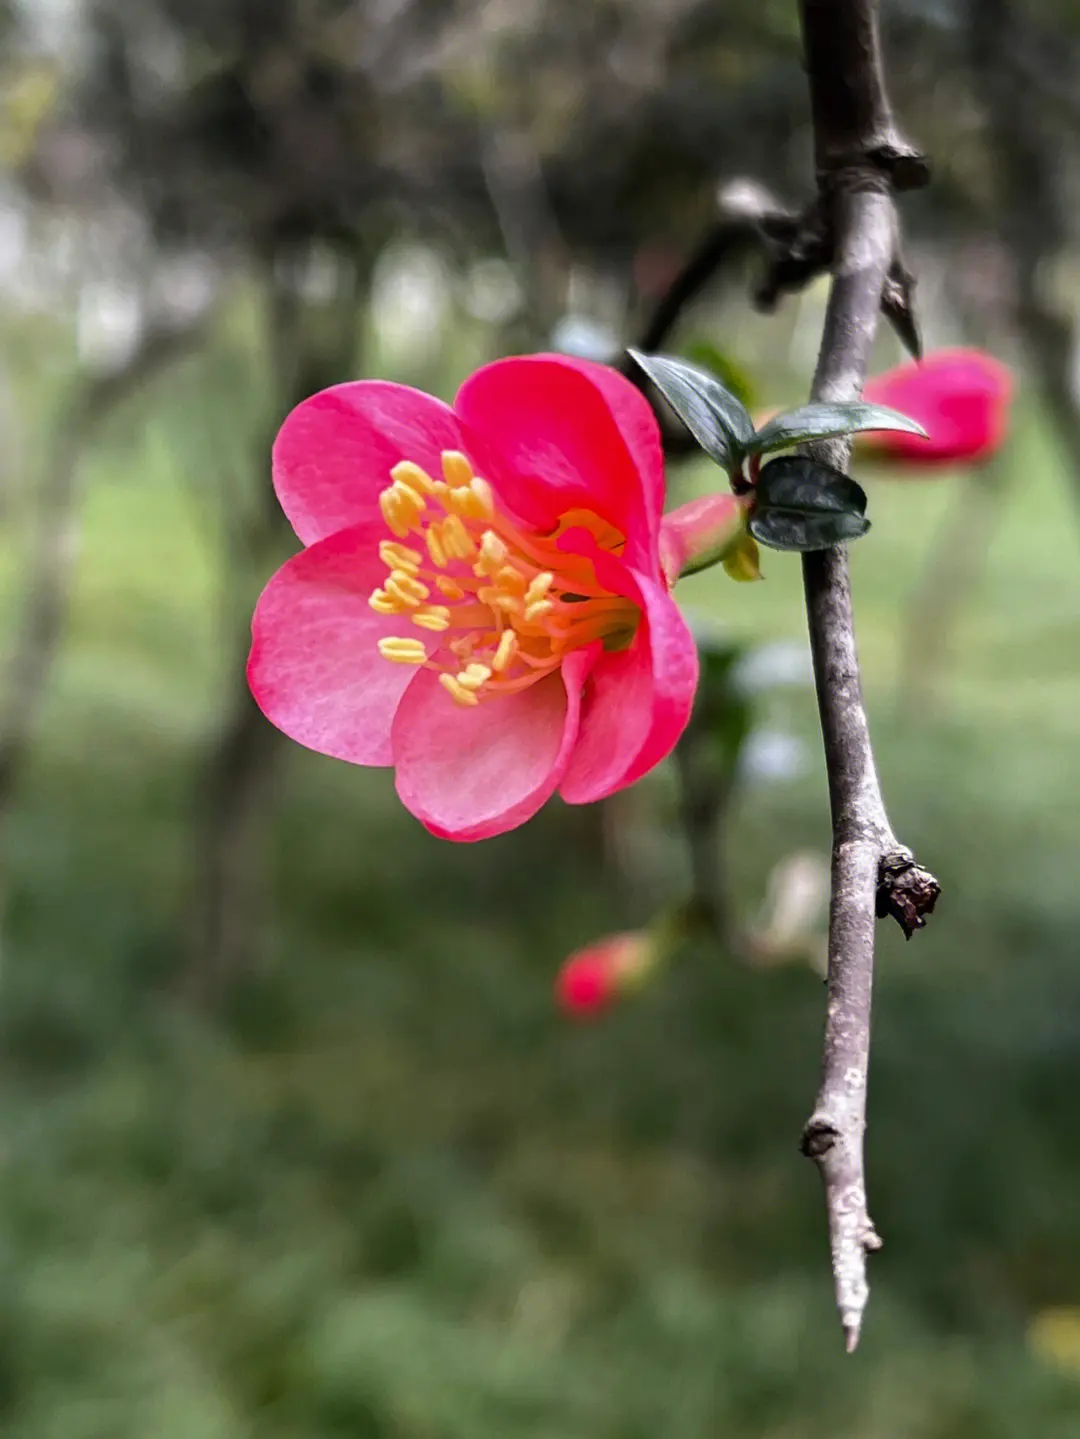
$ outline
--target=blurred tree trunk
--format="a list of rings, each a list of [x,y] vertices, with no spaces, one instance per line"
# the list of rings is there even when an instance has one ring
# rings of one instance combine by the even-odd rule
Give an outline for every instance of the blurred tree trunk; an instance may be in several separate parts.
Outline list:
[[[0,687],[0,816],[9,806],[31,745],[51,669],[67,616],[71,574],[78,541],[78,472],[81,461],[101,428],[118,407],[196,345],[206,331],[201,323],[184,328],[162,327],[148,329],[131,359],[120,369],[103,375],[79,376],[60,406],[47,446],[42,475],[36,488],[31,549],[22,585],[23,607]]]
[[[1080,406],[1071,380],[1076,338],[1074,323],[1050,293],[1047,282],[1050,268],[1066,244],[1069,229],[1063,209],[1062,190],[1066,168],[1061,137],[1044,97],[1022,60],[1030,53],[1029,17],[1020,13],[1013,0],[970,0],[968,16],[972,62],[982,93],[996,164],[994,173],[999,187],[1004,235],[1013,257],[1016,289],[1016,317],[1031,372],[1037,379],[1042,399],[1071,473],[1073,498],[1080,504]]]
[[[354,374],[361,307],[367,293],[372,262],[357,249],[338,255],[340,285],[331,299],[317,303],[305,300],[297,266],[304,257],[275,254],[266,264],[264,284],[267,340],[272,390],[269,423],[251,460],[259,478],[249,503],[232,506],[225,516],[230,581],[225,595],[229,643],[229,696],[223,720],[198,790],[200,800],[191,955],[182,979],[182,989],[194,1003],[211,1008],[220,1002],[233,982],[254,971],[266,950],[269,848],[285,743],[254,704],[244,678],[251,617],[259,591],[290,549],[291,532],[271,485],[270,452],[283,416],[309,395]]]
[[[1012,0],[970,0],[967,17],[971,63],[984,107],[994,157],[1003,235],[1012,260],[1015,320],[1028,365],[1069,472],[1073,497],[1080,505],[1080,409],[1071,376],[1077,336],[1072,321],[1048,294],[1047,273],[1066,242],[1068,228],[1061,208],[1060,187],[1063,160],[1059,137],[1048,128],[1048,110],[1022,61],[1029,48],[1026,22]],[[980,578],[1008,485],[1008,455],[966,480],[936,535],[906,614],[899,670],[899,699],[903,709],[916,715],[933,702],[946,669],[961,611]]]

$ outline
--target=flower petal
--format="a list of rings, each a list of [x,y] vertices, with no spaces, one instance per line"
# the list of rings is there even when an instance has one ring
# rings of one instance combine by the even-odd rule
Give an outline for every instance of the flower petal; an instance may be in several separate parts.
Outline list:
[[[466,433],[469,450],[512,512],[541,531],[553,530],[566,512],[579,507],[593,511],[627,537],[627,559],[649,573],[657,572],[656,546],[664,492],[663,458],[659,429],[651,408],[634,385],[612,368],[555,354],[508,358],[483,367],[462,385],[454,405]]]
[[[599,580],[612,591],[634,599],[643,612],[636,638],[627,650],[600,655],[586,685],[578,742],[559,791],[568,803],[591,803],[635,782],[669,754],[689,721],[698,679],[698,655],[694,639],[678,607],[664,585],[630,569],[615,558],[598,551],[592,556]]]
[[[892,406],[923,424],[929,439],[900,433],[873,432],[863,437],[860,447],[911,462],[929,464],[986,459],[1000,447],[1007,433],[1012,381],[1009,369],[988,354],[972,348],[934,352],[921,362],[904,364],[866,382],[864,399]]]
[[[437,478],[442,450],[461,449],[460,429],[450,408],[433,397],[406,386],[382,381],[357,381],[330,387],[302,402],[286,417],[273,446],[273,481],[278,498],[297,536],[307,545],[368,518],[377,508],[379,492],[390,483],[389,469],[403,459],[412,460]]]
[[[367,604],[371,590],[385,578],[386,570],[378,555],[378,544],[388,533],[380,521],[345,529],[294,556],[269,580],[256,607],[247,673],[252,695],[267,718],[293,739],[313,750],[358,764],[383,766],[391,764],[390,726],[401,697],[418,672],[414,667],[384,660],[376,648],[379,638],[400,633],[422,640],[430,651],[438,642],[437,637],[409,626],[404,616],[380,616]]]
[[[561,670],[523,691],[466,708],[456,705],[442,688],[435,671],[418,672],[406,693],[393,725],[392,738],[398,793],[403,803],[434,835],[460,841],[475,841],[513,829],[534,815],[558,787],[577,737],[582,685],[595,656],[588,650],[571,655]]]

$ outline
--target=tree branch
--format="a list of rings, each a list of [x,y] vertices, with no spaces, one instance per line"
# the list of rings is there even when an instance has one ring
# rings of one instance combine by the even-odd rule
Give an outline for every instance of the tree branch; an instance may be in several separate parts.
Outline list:
[[[833,828],[827,1012],[822,1083],[802,1140],[803,1151],[817,1162],[825,1187],[836,1298],[849,1352],[857,1345],[867,1298],[866,1253],[881,1246],[867,1209],[863,1153],[876,915],[893,913],[908,935],[923,925],[940,891],[936,881],[896,839],[884,806],[872,752],[857,657],[846,549],[805,554],[803,568],[808,623],[828,775]],[[812,399],[848,403],[861,394],[888,278],[900,251],[892,190],[925,180],[926,162],[896,128],[884,91],[875,0],[801,0],[801,14],[810,85],[820,206],[833,237],[833,275]],[[809,447],[813,459],[845,469],[851,446],[845,441],[829,441]]]

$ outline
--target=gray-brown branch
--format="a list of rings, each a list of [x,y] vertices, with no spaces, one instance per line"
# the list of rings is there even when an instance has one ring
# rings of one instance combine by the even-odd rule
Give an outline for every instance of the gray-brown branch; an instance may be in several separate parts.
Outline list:
[[[817,1163],[824,1182],[837,1305],[849,1352],[857,1345],[868,1295],[866,1254],[881,1245],[868,1213],[863,1157],[876,916],[892,912],[908,934],[922,926],[939,893],[937,881],[918,865],[892,832],[877,777],[861,687],[846,549],[837,548],[803,556],[804,588],[831,803],[833,834],[827,1012],[821,1087],[803,1135],[802,1150]],[[865,379],[886,282],[900,248],[892,189],[918,183],[927,174],[924,160],[896,128],[884,93],[875,0],[801,0],[802,23],[811,94],[820,203],[832,234],[833,275],[812,399],[839,402],[858,400]],[[845,469],[850,445],[835,441],[809,447],[813,459]]]

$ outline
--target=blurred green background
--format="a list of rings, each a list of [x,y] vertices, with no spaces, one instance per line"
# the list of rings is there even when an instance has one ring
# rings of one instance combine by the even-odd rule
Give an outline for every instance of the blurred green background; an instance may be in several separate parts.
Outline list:
[[[796,1147],[817,1082],[823,1006],[818,905],[757,962],[700,943],[596,1025],[571,1024],[553,1005],[553,979],[565,954],[686,894],[691,866],[672,766],[591,812],[552,805],[524,831],[471,847],[436,842],[397,805],[390,773],[355,770],[281,742],[246,702],[240,673],[253,595],[290,547],[268,489],[267,447],[286,408],[314,387],[353,374],[381,374],[447,394],[484,357],[557,343],[600,350],[632,340],[664,276],[713,220],[715,183],[751,172],[797,198],[811,177],[792,6],[681,5],[200,4],[161,0],[134,13],[117,4],[9,8],[3,115],[9,175],[0,206],[0,637],[9,660],[0,694],[0,1428],[21,1439],[981,1439],[1074,1439],[1080,1432],[1080,741],[1080,536],[1071,318],[1079,291],[1069,194],[1074,115],[1060,99],[1080,34],[1069,6],[885,6],[898,96],[941,164],[936,190],[910,207],[928,343],[987,342],[1012,362],[1020,386],[1013,433],[999,462],[975,475],[863,470],[874,528],[851,554],[868,701],[893,822],[945,886],[933,924],[909,944],[882,926],[867,1152],[872,1211],[884,1239],[862,1348],[844,1357],[833,1310],[819,1181]],[[828,813],[795,559],[768,554],[765,584],[736,585],[714,570],[679,590],[696,617],[774,681],[743,692],[754,722],[724,829],[722,882],[735,929],[776,934],[785,861],[828,854]],[[741,263],[688,313],[673,347],[709,336],[768,408],[805,395],[821,323],[820,287],[768,318],[752,313]],[[672,464],[678,499],[717,483],[707,464]],[[1028,159],[1009,155],[1000,106]],[[883,335],[878,369],[900,358]]]

